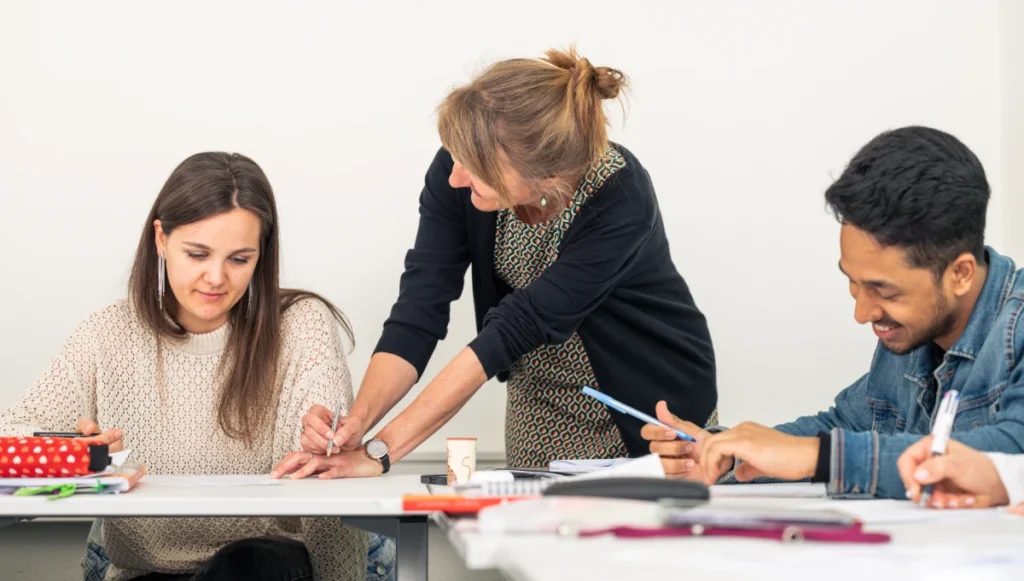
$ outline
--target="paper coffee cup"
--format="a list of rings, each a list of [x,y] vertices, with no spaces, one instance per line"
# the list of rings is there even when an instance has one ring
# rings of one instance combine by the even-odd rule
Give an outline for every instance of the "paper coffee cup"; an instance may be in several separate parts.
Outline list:
[[[468,483],[470,478],[476,469],[476,438],[447,438],[447,482],[448,486],[464,485]]]

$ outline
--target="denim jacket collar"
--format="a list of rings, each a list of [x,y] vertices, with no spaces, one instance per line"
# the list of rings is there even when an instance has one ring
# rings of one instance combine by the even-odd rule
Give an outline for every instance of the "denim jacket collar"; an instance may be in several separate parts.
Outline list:
[[[1016,278],[1016,267],[1012,259],[1001,255],[987,245],[985,249],[988,265],[986,279],[981,293],[973,309],[966,328],[961,336],[947,353],[947,357],[959,357],[973,361],[989,333],[993,322],[1011,294]],[[921,385],[927,385],[929,376],[934,368],[931,356],[932,344],[929,342],[909,354],[910,359],[905,377]]]

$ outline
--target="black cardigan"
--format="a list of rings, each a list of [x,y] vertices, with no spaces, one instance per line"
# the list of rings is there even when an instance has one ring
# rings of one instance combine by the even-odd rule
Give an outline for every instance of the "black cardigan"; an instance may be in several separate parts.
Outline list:
[[[414,247],[407,253],[399,294],[375,351],[395,354],[411,363],[421,377],[438,341],[446,337],[451,302],[461,296],[467,266],[471,266],[478,335],[470,344],[488,376],[506,380],[508,367],[527,353],[545,344],[561,344],[577,331],[585,347],[601,391],[634,408],[654,416],[656,401],[665,400],[677,416],[702,426],[717,404],[713,348],[706,321],[673,263],[654,189],[648,173],[628,150],[616,145],[627,161],[583,207],[565,234],[556,261],[527,288],[514,291],[496,275],[494,263],[496,213],[479,211],[471,204],[469,188],[454,189],[447,183],[454,163],[449,153],[441,148],[428,170],[420,200],[420,221]],[[643,422],[610,409],[631,457],[648,453],[648,444],[639,436]]]

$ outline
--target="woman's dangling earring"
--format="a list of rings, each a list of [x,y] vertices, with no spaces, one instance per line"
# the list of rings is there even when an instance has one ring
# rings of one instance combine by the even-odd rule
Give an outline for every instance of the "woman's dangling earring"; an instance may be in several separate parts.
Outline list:
[[[158,305],[161,312],[163,311],[162,305],[162,301],[165,291],[165,260],[162,254],[158,253],[158,289],[157,287],[158,295]]]
[[[251,278],[248,287],[248,301],[246,314],[245,318],[249,319],[252,314],[254,299],[255,289]]]
[[[546,196],[541,196],[539,203],[542,208],[546,208],[548,204],[548,200],[547,200]]]

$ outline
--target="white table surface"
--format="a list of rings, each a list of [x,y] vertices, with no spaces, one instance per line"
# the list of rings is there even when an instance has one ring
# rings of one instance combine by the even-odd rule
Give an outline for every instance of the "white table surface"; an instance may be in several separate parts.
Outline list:
[[[218,486],[189,486],[187,482],[209,478],[200,476],[168,476],[146,475],[131,492],[114,495],[81,494],[58,500],[35,497],[0,496],[0,517],[195,517],[298,516],[344,516],[357,517],[410,515],[401,511],[401,496],[407,494],[427,494],[427,487],[420,483],[418,475],[389,475],[377,478],[343,479],[322,481],[314,478],[300,481],[282,480],[280,485]]]
[[[832,581],[961,581],[980,579],[988,581],[1019,580],[1024,574],[1024,518],[1017,521],[983,521],[882,527],[893,534],[893,543],[885,545],[827,545],[815,543],[789,544],[761,540],[697,538],[627,540],[608,537],[587,539],[532,536],[506,539],[497,553],[496,566],[506,578],[515,581],[552,581],[568,579],[595,581],[631,579],[749,579],[766,580],[825,579]]]
[[[442,520],[449,541],[468,569],[475,570],[483,570],[497,568],[499,551],[511,540],[522,538],[499,534],[483,534],[476,531],[474,522],[470,520]],[[824,502],[825,488],[813,488],[820,494],[807,498],[798,495],[768,499],[756,496],[749,492],[726,497],[719,497],[716,493],[717,486],[712,488],[712,504],[716,506],[729,505],[729,506],[762,505],[767,501],[778,507],[798,507],[809,504]],[[779,489],[808,490],[814,485],[792,484],[780,486],[776,485]],[[543,535],[537,535],[542,539],[551,538]]]
[[[866,526],[867,530],[883,531],[892,534],[893,542],[884,546],[807,544],[793,545],[757,540],[708,538],[652,539],[626,540],[609,537],[586,539],[548,535],[483,534],[475,532],[471,521],[447,523],[447,538],[469,569],[499,569],[508,577],[517,581],[543,581],[573,578],[585,579],[672,578],[685,573],[687,578],[710,575],[727,578],[755,576],[759,579],[793,579],[795,570],[825,567],[830,580],[874,581],[911,578],[901,563],[923,573],[926,569],[919,567],[919,554],[925,552],[933,559],[937,551],[954,561],[958,550],[993,551],[993,562],[1006,564],[1006,554],[1019,556],[1014,579],[1020,579],[1024,568],[1024,518],[1002,514],[996,518]],[[725,498],[713,496],[710,506],[769,506],[795,508],[868,501],[827,501],[820,498],[769,498],[744,495]],[[962,577],[963,569],[948,563],[929,571],[929,581],[942,578],[945,573],[956,570]],[[844,577],[847,572],[863,569],[856,563],[876,564],[879,574]],[[985,572],[989,579],[1002,579],[1003,568],[995,566]],[[822,564],[822,549],[828,550],[829,559]],[[970,562],[970,569],[981,571],[977,563]]]

